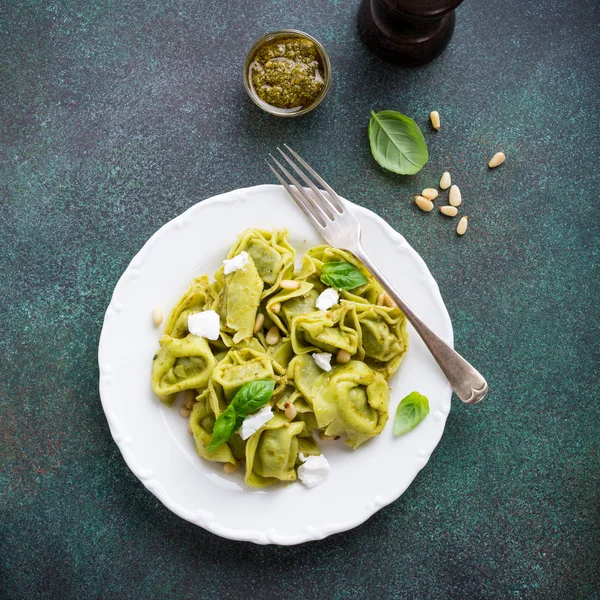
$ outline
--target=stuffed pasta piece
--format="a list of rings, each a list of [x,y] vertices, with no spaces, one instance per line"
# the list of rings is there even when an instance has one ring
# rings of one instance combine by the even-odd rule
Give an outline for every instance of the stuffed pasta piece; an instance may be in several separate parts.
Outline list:
[[[228,441],[213,452],[208,452],[208,447],[216,420],[225,409],[225,402],[219,396],[213,385],[209,385],[197,398],[189,418],[190,426],[198,455],[206,460],[234,464],[238,461],[243,459],[245,454],[245,443],[236,432]]]
[[[381,306],[375,305],[357,304],[356,308],[361,330],[361,342],[365,363],[382,374],[387,381],[398,368],[408,348],[408,338],[406,328],[406,320],[404,314],[396,307]]]
[[[348,262],[357,268],[367,278],[367,283],[353,289],[349,294],[347,290],[342,290],[341,295],[350,299],[354,299],[358,297],[367,302],[375,303],[377,299],[377,294],[380,293],[381,288],[364,265],[349,252],[326,245],[321,245],[309,249],[303,257],[300,271],[297,275],[297,278],[315,284],[319,291],[326,287],[320,279],[323,265],[328,262]]]
[[[171,311],[165,323],[164,330],[165,334],[175,338],[181,338],[188,334],[188,318],[190,314],[210,309],[216,298],[216,295],[211,285],[207,276],[203,275],[194,279],[188,289],[183,295],[175,306]]]
[[[295,258],[295,251],[288,241],[288,233],[284,230],[265,231],[257,229],[247,229],[241,234],[237,243],[233,245],[227,257],[231,259],[244,251],[248,253],[256,267],[259,275],[264,283],[263,297],[270,295],[279,285],[282,279],[292,275]]]
[[[346,364],[337,366],[322,376],[313,389],[313,408],[319,428],[323,429],[327,436],[346,436],[348,446],[356,448],[369,439],[381,433],[388,419],[389,388],[383,376],[369,368],[365,363],[358,361],[351,361]]]
[[[376,304],[383,289],[362,263],[349,252],[326,245],[314,247],[308,250],[303,258],[302,268],[298,277],[314,284],[321,291],[324,286],[320,279],[323,265],[329,262],[348,262],[357,268],[368,281],[356,288],[340,290],[340,294],[343,298],[356,302],[370,304]]]
[[[173,402],[177,393],[189,389],[202,389],[207,385],[216,364],[216,360],[206,339],[189,334],[184,338],[178,339],[165,334],[160,341],[160,348],[154,356],[151,382],[154,393],[164,402],[169,405]]]
[[[245,482],[251,487],[259,488],[264,487],[280,482],[288,482],[297,480],[297,467],[300,463],[299,457],[300,451],[305,455],[316,455],[320,453],[314,440],[300,437],[305,431],[305,424],[301,421],[290,421],[280,413],[276,413],[274,417],[248,439],[245,452],[246,460]]]
[[[231,346],[252,338],[255,321],[263,290],[263,282],[252,259],[251,257],[241,269],[225,275],[222,267],[215,275],[216,283],[220,290],[220,294],[217,304],[221,322],[221,337],[226,344]]]
[[[312,400],[313,394],[313,388],[315,384],[324,372],[319,368],[311,356],[307,354],[303,354],[295,357],[290,363],[287,371],[288,383],[292,383],[307,401],[312,409],[313,404]]]
[[[362,358],[363,354],[361,344],[361,331],[354,303],[345,301],[327,311],[317,311],[298,315],[292,318],[291,333],[292,344],[296,354],[325,351],[325,352],[336,353],[340,350],[345,350],[352,355],[357,354],[357,358]]]
[[[159,341],[160,347],[153,359],[151,380],[153,391],[164,402],[170,406],[178,392],[190,389],[201,389],[206,386],[216,362],[211,346],[206,339],[189,334],[188,327],[188,319],[190,315],[210,309],[217,298],[207,276],[202,276],[194,279],[189,287],[171,311],[165,323],[164,334]]]
[[[296,290],[282,289],[275,294],[269,297],[265,306],[267,314],[271,321],[275,325],[286,334],[290,332],[291,322],[294,316],[316,310],[315,302],[318,296],[317,292],[313,290],[313,284],[305,282],[300,282],[300,286]],[[276,305],[277,311],[272,310]]]
[[[226,356],[214,369],[212,373],[212,381],[223,393],[225,399],[228,403],[243,385],[252,381],[264,379],[275,379],[277,383],[274,394],[278,393],[280,389],[285,387],[286,378],[284,369],[266,353],[249,347],[238,349],[231,349]]]
[[[288,369],[288,376],[302,393],[313,410],[318,428],[328,436],[344,436],[348,445],[354,449],[369,439],[381,433],[388,419],[389,388],[383,376],[362,362],[353,360],[343,365],[337,365],[328,372],[322,372],[308,355],[295,357]]]

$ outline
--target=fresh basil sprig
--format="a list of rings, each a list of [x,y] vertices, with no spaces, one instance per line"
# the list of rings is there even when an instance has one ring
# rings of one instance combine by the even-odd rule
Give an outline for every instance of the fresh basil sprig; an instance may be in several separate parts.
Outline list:
[[[244,384],[236,394],[230,406],[233,406],[237,414],[244,417],[255,412],[266,404],[271,399],[275,384],[275,379],[269,379],[267,380],[257,380]]]
[[[268,403],[272,396],[275,385],[275,379],[270,379],[266,380],[258,380],[246,383],[240,388],[232,400],[230,404],[217,419],[214,426],[212,435],[207,449],[209,453],[213,452],[229,439],[240,426],[247,415],[255,412]]]
[[[396,111],[387,110],[376,113],[371,111],[372,116],[369,123],[368,132],[371,151],[374,158],[383,168],[399,174],[408,175],[418,173],[428,160],[428,151],[426,143],[420,128],[414,120],[403,114]]]
[[[212,435],[208,447],[208,451],[209,453],[213,452],[229,439],[232,436],[236,429],[237,417],[235,409],[230,405],[220,415],[215,422]]]
[[[344,289],[353,289],[368,282],[367,277],[356,267],[350,263],[345,261],[338,262],[327,262],[323,264],[320,278],[322,282],[329,286],[339,290]]]
[[[429,413],[429,403],[427,397],[422,395],[417,392],[412,392],[401,401],[397,408],[394,423],[393,435],[402,435],[414,429]]]

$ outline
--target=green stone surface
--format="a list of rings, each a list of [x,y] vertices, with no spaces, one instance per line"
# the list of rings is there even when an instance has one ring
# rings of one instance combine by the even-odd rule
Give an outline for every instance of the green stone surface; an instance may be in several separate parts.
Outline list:
[[[599,457],[599,323],[598,224],[600,5],[597,0],[467,1],[458,9],[456,34],[443,56],[422,68],[402,69],[379,61],[358,41],[355,1],[125,0],[74,1],[6,0],[0,4],[0,287],[3,293],[0,331],[0,597],[24,599],[299,598],[353,599],[358,598],[600,598]],[[129,471],[111,437],[98,396],[97,346],[104,312],[118,278],[137,251],[157,228],[199,200],[239,187],[274,182],[262,159],[285,141],[307,157],[342,195],[379,213],[415,247],[436,277],[453,321],[457,348],[487,376],[492,394],[475,408],[454,401],[442,441],[407,493],[355,530],[295,548],[259,547],[218,538],[168,512]],[[327,101],[307,117],[285,120],[262,113],[246,96],[240,75],[246,51],[261,34],[283,27],[303,29],[324,43],[333,63],[334,81]],[[403,177],[382,171],[371,158],[366,130],[371,110],[396,109],[414,118],[423,128],[430,151],[430,161],[417,176]],[[463,191],[463,211],[470,216],[468,235],[457,239],[452,220],[415,209],[411,196],[436,182],[447,168]],[[499,169],[489,171],[486,162],[500,148],[509,158]],[[441,112],[442,130],[437,134],[428,127],[428,113],[435,108]]]

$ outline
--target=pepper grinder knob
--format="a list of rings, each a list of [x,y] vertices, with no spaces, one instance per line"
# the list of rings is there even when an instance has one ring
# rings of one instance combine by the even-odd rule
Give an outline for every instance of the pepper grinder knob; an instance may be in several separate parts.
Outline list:
[[[361,0],[358,15],[358,28],[361,39],[374,54],[387,61],[406,66],[416,66],[429,62],[443,51],[451,39],[455,25],[455,10],[463,0]]]

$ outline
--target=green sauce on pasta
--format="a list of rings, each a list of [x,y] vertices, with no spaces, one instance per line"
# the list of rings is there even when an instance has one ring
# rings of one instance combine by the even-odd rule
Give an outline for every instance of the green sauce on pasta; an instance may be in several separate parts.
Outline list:
[[[193,390],[196,397],[188,420],[198,454],[202,459],[235,465],[245,460],[245,482],[253,488],[296,480],[300,457],[321,454],[314,433],[341,438],[352,448],[357,448],[382,431],[388,419],[389,379],[399,367],[407,349],[406,320],[399,308],[377,305],[383,290],[358,260],[348,252],[324,245],[312,248],[304,254],[300,268],[294,268],[296,252],[288,240],[287,232],[249,229],[242,233],[225,258],[230,259],[245,251],[249,259],[241,269],[225,275],[222,267],[215,274],[213,283],[204,275],[195,279],[168,316],[152,365],[151,385],[158,398],[170,405],[179,391]],[[208,451],[214,425],[240,388],[248,382],[273,378],[275,385],[269,404],[275,416],[244,441],[237,432],[212,453]],[[353,289],[340,290],[340,302],[324,311],[316,308],[316,299],[327,287],[321,280],[323,265],[330,262],[348,262],[362,273],[366,282]],[[189,333],[187,323],[189,315],[206,310],[216,311],[220,319],[220,336],[214,341]],[[312,353],[332,354],[331,370],[325,371],[315,364]],[[351,355],[351,360],[338,364],[335,357],[340,350]],[[277,343],[268,344],[266,334],[270,329],[278,332]],[[290,280],[298,282],[295,290],[289,284]]]

